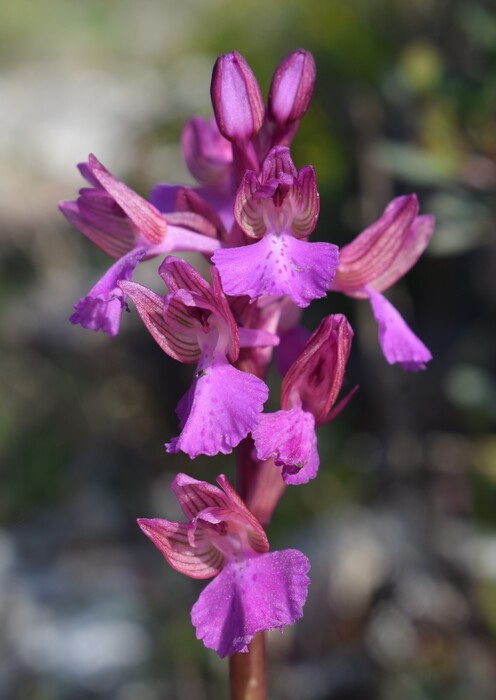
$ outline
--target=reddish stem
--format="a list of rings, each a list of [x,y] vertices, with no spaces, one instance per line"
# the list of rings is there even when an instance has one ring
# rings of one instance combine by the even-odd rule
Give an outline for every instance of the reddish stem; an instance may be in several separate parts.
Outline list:
[[[263,632],[256,635],[248,647],[248,653],[236,653],[230,657],[230,674],[231,700],[267,700],[266,674],[265,637]]]

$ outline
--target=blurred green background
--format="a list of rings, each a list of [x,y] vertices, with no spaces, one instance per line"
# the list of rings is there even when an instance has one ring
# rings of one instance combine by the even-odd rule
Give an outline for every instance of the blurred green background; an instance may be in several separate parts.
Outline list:
[[[194,113],[210,115],[209,81],[216,54],[237,50],[249,60],[266,95],[273,69],[288,52],[300,46],[313,51],[319,69],[315,97],[293,145],[295,164],[316,166],[323,211],[314,238],[344,244],[379,215],[392,196],[417,191],[423,213],[435,213],[439,225],[428,252],[390,297],[435,356],[426,372],[413,376],[384,363],[368,305],[333,295],[312,305],[304,320],[312,330],[324,313],[346,312],[356,332],[347,381],[362,388],[345,412],[318,436],[322,467],[317,481],[287,492],[268,531],[273,548],[298,546],[312,559],[312,585],[304,619],[295,627],[269,637],[271,697],[292,700],[494,700],[496,684],[496,405],[495,358],[496,255],[494,245],[496,210],[496,9],[492,0],[257,0],[237,6],[224,0],[53,0],[8,0],[0,5],[0,158],[0,302],[2,351],[0,369],[0,698],[26,700],[190,700],[227,698],[227,666],[195,640],[188,613],[202,586],[173,572],[135,526],[135,517],[180,517],[168,485],[179,469],[210,481],[221,471],[233,476],[233,457],[197,460],[166,456],[162,443],[178,432],[174,408],[190,381],[191,369],[172,362],[155,345],[133,313],[124,318],[122,335],[113,340],[68,324],[73,303],[92,286],[109,261],[58,215],[57,201],[74,197],[82,183],[74,165],[93,152],[118,176],[144,194],[158,181],[190,182],[179,148],[180,127]],[[156,260],[139,277],[155,286]]]

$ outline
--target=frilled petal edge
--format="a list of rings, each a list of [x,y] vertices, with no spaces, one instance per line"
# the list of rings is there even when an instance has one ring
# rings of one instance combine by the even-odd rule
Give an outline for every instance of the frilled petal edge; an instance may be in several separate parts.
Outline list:
[[[204,590],[192,609],[191,616],[197,638],[203,640],[205,646],[216,651],[221,658],[239,652],[247,652],[249,643],[258,632],[279,628],[292,624],[302,616],[302,609],[306,600],[309,581],[307,574],[310,568],[309,560],[299,550],[285,550],[252,557],[241,561],[228,563],[221,572]]]
[[[201,454],[213,456],[218,453],[229,454],[255,427],[258,421],[259,415],[268,396],[268,389],[264,382],[253,375],[236,369],[223,359],[197,372],[194,383],[179,403],[178,409],[182,430],[181,434],[166,445],[168,453],[186,452],[192,459]]]
[[[252,301],[261,296],[287,294],[295,304],[303,308],[309,305],[312,300],[324,297],[334,277],[339,261],[338,248],[331,243],[301,241],[289,234],[277,234],[267,233],[261,240],[254,244],[235,248],[217,250],[214,254],[212,260],[219,271],[225,293],[234,296],[248,295]]]

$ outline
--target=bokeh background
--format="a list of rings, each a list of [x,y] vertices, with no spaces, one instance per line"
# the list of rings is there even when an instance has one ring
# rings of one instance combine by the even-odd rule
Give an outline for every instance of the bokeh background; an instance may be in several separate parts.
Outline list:
[[[171,362],[151,340],[134,312],[125,318],[121,335],[113,340],[68,324],[73,303],[92,286],[109,261],[58,215],[57,200],[74,197],[82,183],[74,165],[92,151],[118,176],[144,194],[158,181],[189,182],[178,145],[182,123],[194,113],[210,115],[209,80],[216,54],[238,49],[252,65],[266,94],[274,67],[291,50],[300,46],[313,51],[319,68],[315,97],[293,146],[296,165],[315,165],[323,209],[315,238],[343,244],[380,214],[391,197],[416,190],[423,212],[437,215],[437,231],[427,254],[389,296],[435,355],[427,371],[413,376],[386,364],[379,351],[369,306],[333,295],[312,305],[304,321],[313,330],[323,314],[344,310],[357,331],[347,381],[362,387],[347,410],[319,435],[322,468],[316,482],[287,491],[268,531],[273,548],[299,546],[313,561],[312,585],[303,621],[270,639],[270,698],[294,700],[494,700],[496,696],[496,418],[495,350],[496,260],[494,241],[496,210],[496,8],[491,0],[258,0],[237,5],[226,0],[8,0],[0,4],[0,302],[2,351],[0,369],[0,698],[7,700],[202,700],[227,698],[227,666],[195,640],[188,613],[202,586],[173,572],[135,525],[136,516],[178,518],[178,508],[167,487],[179,469],[206,480],[233,471],[232,457],[194,461],[165,455],[163,442],[178,432],[174,407],[188,385],[191,369]],[[156,287],[156,260],[139,277]]]

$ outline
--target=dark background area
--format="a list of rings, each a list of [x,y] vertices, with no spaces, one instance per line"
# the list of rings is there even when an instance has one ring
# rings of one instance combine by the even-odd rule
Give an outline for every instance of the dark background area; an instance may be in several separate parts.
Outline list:
[[[224,0],[158,1],[11,1],[0,7],[0,152],[3,174],[0,192],[0,462],[0,698],[7,700],[146,700],[227,698],[227,666],[195,640],[188,613],[202,586],[172,571],[135,525],[136,516],[180,518],[169,484],[179,470],[209,481],[222,471],[233,478],[233,456],[196,460],[164,454],[163,443],[178,432],[174,408],[191,379],[191,368],[174,363],[153,343],[134,312],[124,317],[120,336],[113,340],[68,324],[72,308],[110,261],[64,221],[55,206],[60,199],[74,198],[81,183],[75,165],[93,151],[114,173],[145,195],[157,181],[190,182],[178,149],[181,126],[193,113],[210,114],[209,81],[216,54],[237,49],[249,60],[266,95],[275,65],[299,45],[314,52],[318,73],[315,96],[293,146],[294,163],[316,167],[323,211],[313,238],[343,245],[378,216],[393,196],[416,191],[424,213],[435,213],[438,224],[430,248],[414,270],[387,295],[434,354],[426,372],[413,375],[387,365],[378,348],[376,328],[368,305],[333,294],[308,309],[304,323],[313,330],[325,313],[345,312],[356,330],[347,383],[362,387],[344,413],[318,435],[322,466],[317,481],[287,491],[268,531],[272,548],[300,547],[312,560],[312,581],[305,617],[294,627],[269,635],[271,697],[304,700],[493,700],[496,696],[496,435],[495,345],[496,261],[494,238],[496,212],[496,11],[491,1],[393,0],[261,0],[236,7]],[[157,289],[156,260],[139,270],[138,279]]]

